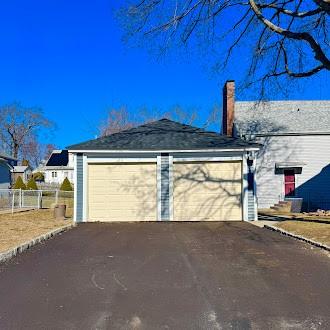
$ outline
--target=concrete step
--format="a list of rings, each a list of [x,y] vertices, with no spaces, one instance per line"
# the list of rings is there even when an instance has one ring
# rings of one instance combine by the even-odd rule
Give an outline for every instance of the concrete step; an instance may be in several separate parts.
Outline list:
[[[276,206],[271,206],[270,209],[277,211],[283,211],[284,209],[282,207]]]

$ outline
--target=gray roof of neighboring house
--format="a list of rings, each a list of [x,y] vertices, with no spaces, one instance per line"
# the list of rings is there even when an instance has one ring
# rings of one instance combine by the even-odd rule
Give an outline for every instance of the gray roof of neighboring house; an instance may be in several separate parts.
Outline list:
[[[228,137],[214,132],[209,132],[199,128],[183,124],[166,119],[162,119],[157,121],[149,123],[114,134],[74,145],[69,146],[68,149],[73,150],[115,150],[145,150],[149,151],[156,150],[189,150],[212,149],[238,149],[256,147],[260,147],[257,144],[246,142],[240,139]]]
[[[13,172],[16,173],[23,173],[27,170],[31,168],[28,166],[14,166],[13,168]]]
[[[52,166],[67,166],[69,161],[68,150],[54,150],[48,160],[45,166],[47,167]]]
[[[330,134],[330,101],[284,101],[254,102],[241,102],[239,101],[235,103],[235,126],[239,133],[261,134],[264,133],[295,133],[300,134],[307,133],[326,133]]]
[[[16,161],[17,159],[13,157],[0,152],[0,158],[8,160],[12,160]]]

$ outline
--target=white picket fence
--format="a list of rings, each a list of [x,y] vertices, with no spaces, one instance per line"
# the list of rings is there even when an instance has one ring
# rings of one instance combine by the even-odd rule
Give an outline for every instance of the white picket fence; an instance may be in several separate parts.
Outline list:
[[[65,204],[69,207],[73,207],[74,192],[69,192],[57,190],[32,190],[10,189],[0,189],[0,210],[12,210],[13,213],[17,209],[30,209],[50,208],[57,204]]]

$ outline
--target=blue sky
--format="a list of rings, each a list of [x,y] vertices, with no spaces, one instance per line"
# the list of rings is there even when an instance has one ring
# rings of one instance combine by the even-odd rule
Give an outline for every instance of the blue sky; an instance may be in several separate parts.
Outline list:
[[[113,15],[114,1],[98,0],[93,1],[35,0],[31,1],[13,0],[0,2],[0,70],[1,74],[0,87],[0,105],[17,102],[27,107],[40,107],[48,117],[56,123],[57,128],[50,140],[61,147],[94,137],[97,131],[97,127],[109,108],[126,104],[131,112],[141,107],[156,108],[164,111],[177,104],[189,108],[197,108],[202,121],[214,105],[221,103],[220,89],[227,78],[241,79],[240,58],[232,58],[230,76],[212,74],[207,68],[206,63],[194,55],[176,57],[175,53],[159,62],[144,49],[130,48],[121,41],[122,33]],[[297,99],[330,99],[330,90],[327,85],[330,81],[328,75],[324,74],[303,84],[299,90],[293,91],[291,97]],[[244,95],[243,99],[254,99],[254,93],[252,89]]]

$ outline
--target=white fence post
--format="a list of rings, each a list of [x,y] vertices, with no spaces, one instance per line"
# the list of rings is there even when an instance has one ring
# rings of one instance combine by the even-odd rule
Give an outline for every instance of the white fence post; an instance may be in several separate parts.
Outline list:
[[[58,200],[59,190],[56,190],[56,192],[55,205],[59,204],[58,203]]]
[[[14,213],[14,209],[15,197],[15,190],[13,190],[12,195],[12,215]]]
[[[40,209],[41,199],[41,193],[43,192],[38,191],[38,197],[37,204],[37,208]]]

